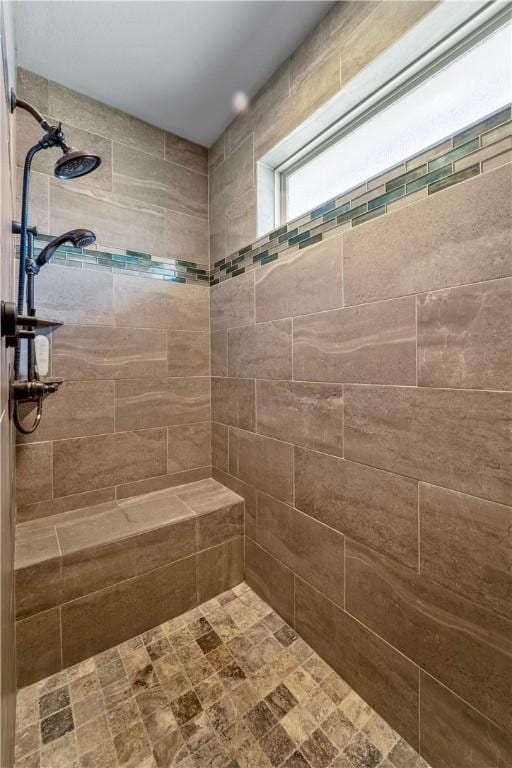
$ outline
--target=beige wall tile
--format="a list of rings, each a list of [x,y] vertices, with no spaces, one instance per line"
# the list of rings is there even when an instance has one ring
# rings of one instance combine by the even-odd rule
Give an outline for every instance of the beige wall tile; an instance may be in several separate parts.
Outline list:
[[[206,219],[172,211],[165,211],[165,257],[173,259],[178,259],[208,265],[209,261],[208,223]]]
[[[512,175],[504,168],[457,185],[388,216],[349,231],[344,236],[344,279],[345,303],[349,305],[442,288],[463,283],[472,283],[510,275],[512,270],[510,232],[512,212],[508,203],[512,190]]]
[[[262,321],[306,314],[341,307],[343,303],[342,286],[342,236],[338,235],[326,241],[296,252],[264,267],[258,269],[255,274],[256,321]]]
[[[167,354],[168,362],[168,376],[210,376],[210,353],[209,348],[210,336],[208,332],[174,331],[167,334],[168,344]]]
[[[406,297],[402,299],[325,312],[294,319],[293,329],[294,337],[294,379],[366,383],[416,384],[416,328],[415,301],[413,297]]]
[[[509,683],[511,623],[417,574],[354,542],[347,541],[345,550],[346,564],[346,610],[439,680],[504,729],[510,721],[512,697]]]
[[[48,109],[50,114],[58,116],[62,121],[74,126],[79,126],[85,130],[120,141],[130,146],[135,147],[160,157],[164,157],[164,131],[127,114],[71,90],[54,82],[49,81]]]
[[[417,750],[419,745],[418,724],[419,671],[416,665],[318,592],[300,579],[296,579],[295,607],[297,632],[320,654],[350,686]]]
[[[39,316],[68,324],[93,325],[106,325],[110,326],[114,324],[113,309],[113,277],[110,272],[97,270],[77,269],[50,263],[43,268],[36,279],[36,301]]]
[[[488,389],[512,389],[512,351],[509,331],[512,327],[512,278],[442,290],[418,297],[418,385],[423,386]]]
[[[116,383],[115,400],[116,428],[118,432],[131,429],[139,429],[207,421],[210,417],[210,383],[208,377],[191,378],[125,379]]]
[[[225,330],[214,332],[210,336],[211,358],[211,376],[227,376],[227,368],[228,364],[227,359],[227,331]]]
[[[94,506],[111,501],[115,498],[115,489],[112,487],[98,490],[89,491],[60,498],[36,502],[23,506],[18,506],[17,511],[17,522],[20,523],[61,513],[90,506]]]
[[[293,499],[293,446],[282,442],[241,430],[230,428],[229,437],[229,472],[248,484],[253,485],[277,498],[290,503]]]
[[[202,480],[211,476],[211,467],[202,467],[169,474],[165,474],[149,478],[121,484],[116,487],[116,499],[124,499],[173,487],[187,483]]]
[[[454,162],[454,171],[457,172],[461,171],[477,163],[482,163],[491,158],[499,155],[504,152],[512,150],[512,137],[508,136],[500,141],[484,147],[479,151],[474,152]]]
[[[510,503],[512,497],[510,456],[506,453],[510,442],[511,395],[506,393],[453,390],[438,390],[346,385],[344,389],[345,409],[345,454],[346,458],[503,503]]]
[[[230,255],[239,249],[248,245],[255,241],[257,234],[257,199],[256,188],[253,188],[240,197],[230,206],[226,209],[226,247],[227,251],[226,255]]]
[[[226,158],[224,162],[211,171],[209,178],[209,193],[212,206],[222,206],[224,210],[235,202],[245,193],[255,186],[254,172],[253,139],[251,134],[239,147]]]
[[[174,163],[182,165],[196,171],[206,174],[208,173],[208,149],[203,146],[169,132],[165,132],[165,159]]]
[[[209,170],[211,171],[225,159],[225,136],[223,132],[209,149],[208,152],[208,162]]]
[[[166,338],[164,331],[144,330],[133,328],[115,328],[92,326],[65,325],[57,330],[52,337],[52,373],[68,380],[99,379],[113,379],[137,376],[165,376],[167,372],[167,361]]]
[[[214,421],[248,430],[256,431],[256,394],[255,381],[251,379],[217,378],[213,377],[211,381],[212,417]]]
[[[212,454],[212,466],[226,473],[229,469],[229,459],[228,436],[228,426],[224,424],[220,424],[214,421],[211,423],[211,436],[212,444],[211,448]]]
[[[44,113],[48,113],[48,80],[45,78],[25,68],[17,67],[17,95],[19,98],[29,102],[39,110]]]
[[[342,386],[335,384],[324,384],[281,381],[260,381],[256,385],[257,409],[257,431],[262,434],[316,450],[339,456],[343,456],[343,407]]]
[[[374,469],[364,465],[295,447],[295,506],[307,514],[352,538],[359,540],[413,568],[417,567],[418,557],[417,484],[414,480]]]
[[[205,218],[207,218],[208,195],[208,179],[204,174],[196,172],[177,164],[168,162],[122,144],[115,143],[113,157],[113,187],[115,192],[151,205],[160,206],[174,211]]]
[[[512,619],[512,584],[511,563],[512,541],[511,536],[512,508],[420,482],[420,537],[421,543],[420,570],[425,577],[437,582],[493,611]]]
[[[246,538],[246,549],[245,578],[250,587],[256,591],[286,622],[293,626],[294,622],[294,575],[288,568],[269,554],[249,538]]]
[[[134,542],[136,558],[135,564],[137,574],[144,573],[191,555],[196,551],[196,519],[180,520],[172,525],[164,526],[137,536]]]
[[[31,174],[30,187],[30,221],[31,225],[36,226],[41,233],[49,233],[49,177],[44,174],[34,172]],[[16,168],[16,221],[20,221],[21,217],[21,201],[22,179],[23,173],[22,169]]]
[[[244,504],[241,499],[240,502],[226,506],[227,507],[198,516],[198,549],[202,550],[217,546],[234,538],[243,537],[244,533]]]
[[[290,379],[292,375],[292,323],[291,319],[287,319],[229,329],[228,335],[228,372],[231,377],[248,377]]]
[[[141,206],[136,200],[114,193],[93,189],[71,189],[54,179],[50,179],[50,232],[64,232],[77,227],[77,215],[83,226],[95,232],[98,244],[105,246],[112,246],[124,249],[129,247],[133,250],[144,252],[157,257],[165,255],[165,218],[163,209],[146,204]]]
[[[52,443],[48,442],[30,444],[16,446],[16,499],[19,506],[50,499],[52,495]]]
[[[211,308],[211,330],[214,331],[248,324],[254,322],[254,272],[230,279],[212,287],[210,296]]]
[[[16,625],[16,645],[18,684],[18,688],[22,688],[59,671],[62,667],[61,657],[60,608],[54,608],[50,610],[19,621]]]
[[[255,539],[256,535],[256,490],[253,486],[242,481],[238,478],[219,468],[212,467],[212,477],[232,490],[244,499],[245,507],[245,534]]]
[[[205,331],[209,330],[209,302],[208,289],[203,286],[171,284],[156,280],[134,280],[132,276],[114,275],[114,286],[115,325],[147,328],[166,328],[170,330],[184,330]]]
[[[244,553],[243,538],[240,537],[199,553],[197,557],[197,574],[198,602],[203,602],[241,583],[244,577]]]
[[[57,392],[44,401],[44,417],[36,432],[31,435],[25,436],[20,434],[18,438],[19,442],[32,442],[107,433],[114,431],[114,381],[64,381]],[[23,415],[27,418],[28,424],[33,419],[34,407],[23,411]]]
[[[421,753],[430,764],[456,768],[460,765],[505,765],[512,762],[512,740],[509,734],[498,728],[474,709],[426,673],[421,672]]]
[[[96,547],[92,547],[62,555],[62,576],[60,602],[64,603],[118,583],[135,575],[135,539],[126,539],[122,541]]]
[[[58,441],[54,443],[54,495],[58,497],[144,478],[166,474],[166,429],[149,429],[136,431]]]
[[[331,600],[342,607],[344,600],[344,539],[343,535],[265,494],[257,493],[257,517],[256,540],[258,544],[302,578],[324,594]]]
[[[187,424],[168,427],[167,473],[172,473],[211,465],[211,445],[210,422],[203,422],[196,424]]]
[[[16,618],[21,619],[50,609],[60,604],[61,600],[61,564],[57,546],[56,557],[22,568],[18,567],[18,557],[16,561],[15,580],[16,610]],[[42,539],[36,543],[42,548]]]

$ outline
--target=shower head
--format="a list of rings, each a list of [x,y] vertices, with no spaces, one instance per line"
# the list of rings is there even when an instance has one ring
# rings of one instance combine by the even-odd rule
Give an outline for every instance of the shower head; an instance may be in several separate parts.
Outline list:
[[[74,179],[85,175],[95,170],[101,163],[101,159],[99,156],[70,147],[64,144],[63,147],[63,155],[57,160],[54,170],[54,174],[56,178],[64,180]]]
[[[84,247],[90,245],[95,242],[96,238],[95,234],[91,231],[84,229],[76,229],[65,233],[50,242],[46,246],[36,258],[36,264],[38,268],[45,265],[51,258],[57,249],[66,242],[71,242],[74,247]]]

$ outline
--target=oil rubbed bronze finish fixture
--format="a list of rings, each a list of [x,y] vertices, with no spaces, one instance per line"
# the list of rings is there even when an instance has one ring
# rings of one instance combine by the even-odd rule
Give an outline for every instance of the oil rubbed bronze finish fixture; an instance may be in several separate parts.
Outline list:
[[[52,125],[30,104],[17,98],[11,90],[11,113],[17,108],[25,110],[36,120],[44,132],[40,140],[28,150],[24,164],[22,187],[21,216],[20,224],[13,224],[13,232],[20,235],[20,253],[17,304],[10,306],[4,303],[2,307],[2,334],[15,348],[14,381],[11,386],[11,399],[13,403],[13,417],[16,428],[25,435],[34,432],[41,421],[43,397],[58,390],[60,381],[41,381],[38,372],[34,346],[35,329],[41,327],[41,320],[37,319],[34,303],[34,277],[48,261],[59,246],[69,241],[76,245],[88,245],[95,241],[95,234],[87,230],[72,230],[57,238],[47,245],[35,260],[33,254],[33,241],[37,233],[34,227],[29,227],[28,218],[29,189],[31,166],[34,157],[40,151],[55,147],[60,148],[63,154],[56,162],[54,170],[55,177],[62,180],[76,179],[89,173],[100,167],[101,159],[98,155],[73,148],[67,144],[60,123]],[[24,402],[37,402],[36,416],[31,426],[27,428],[21,424],[18,405]],[[21,341],[24,337],[28,342],[28,363],[27,378],[20,378]],[[26,316],[23,315],[25,300],[25,279],[26,283]],[[19,326],[27,329],[19,331]]]

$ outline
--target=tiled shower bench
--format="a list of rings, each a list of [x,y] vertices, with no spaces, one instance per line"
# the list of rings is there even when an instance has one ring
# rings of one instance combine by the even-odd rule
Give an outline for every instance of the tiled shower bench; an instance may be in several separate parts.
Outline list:
[[[244,502],[241,497],[212,478],[160,491],[19,524],[16,533],[16,594],[18,686],[22,687],[85,659],[168,620],[241,582],[244,568]]]

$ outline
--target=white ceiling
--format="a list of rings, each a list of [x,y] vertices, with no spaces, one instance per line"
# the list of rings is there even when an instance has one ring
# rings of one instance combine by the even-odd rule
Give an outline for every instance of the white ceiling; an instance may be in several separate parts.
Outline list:
[[[292,0],[283,2],[243,0],[233,1],[122,1],[60,0],[40,1],[18,0],[14,5],[18,65],[177,134],[209,147],[233,117],[231,102],[234,92],[242,91],[252,96],[327,12],[332,3],[318,0],[296,2]]]

